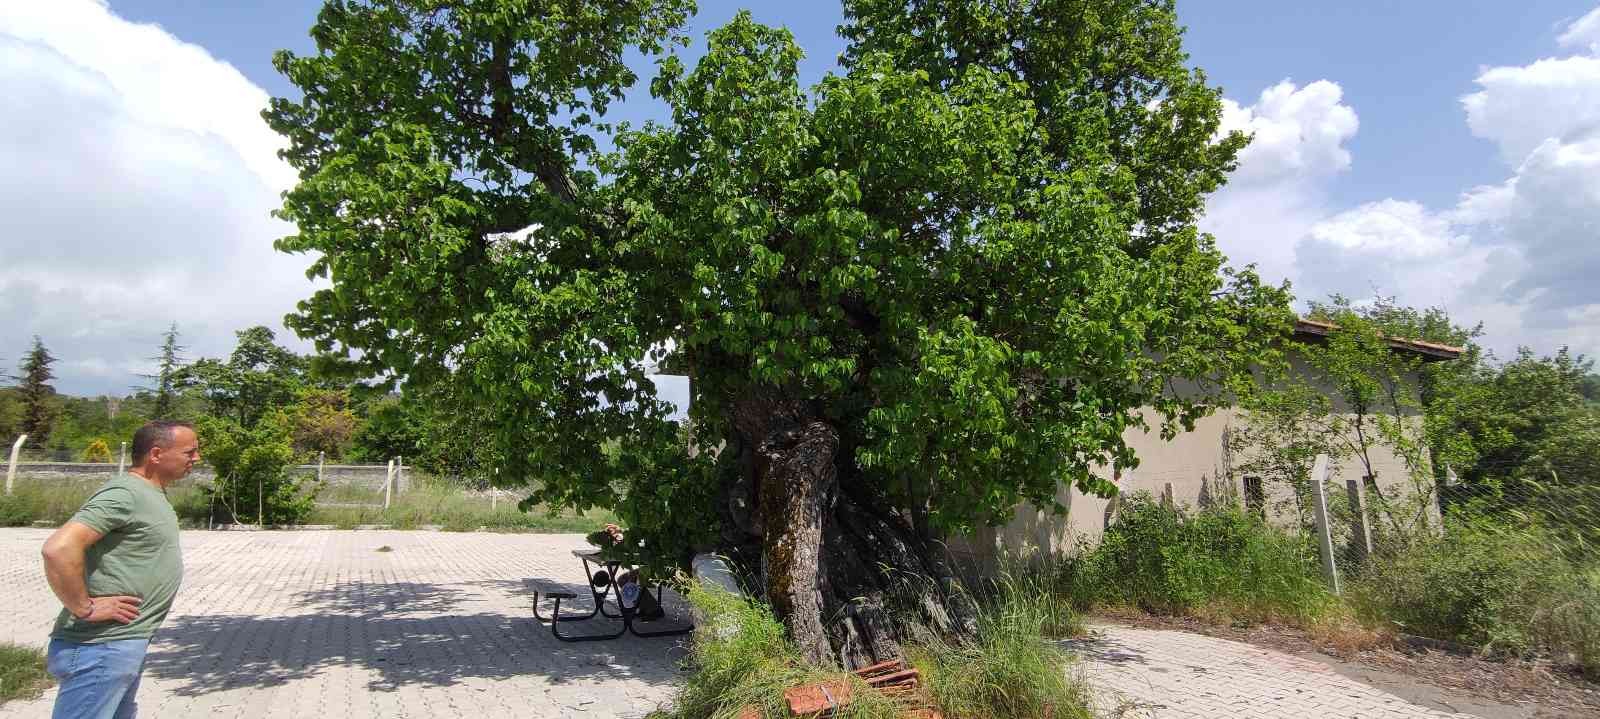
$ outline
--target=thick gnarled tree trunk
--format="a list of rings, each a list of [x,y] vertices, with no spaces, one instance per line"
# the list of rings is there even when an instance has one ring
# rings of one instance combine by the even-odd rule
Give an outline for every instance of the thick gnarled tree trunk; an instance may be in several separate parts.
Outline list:
[[[774,398],[747,398],[734,405],[742,477],[725,494],[727,516],[748,542],[760,545],[760,574],[756,583],[808,661],[854,668],[901,655],[905,639],[970,637],[976,623],[970,598],[957,586],[942,544],[917,534],[907,512],[885,507],[840,477],[854,474],[841,471],[840,438],[835,427],[808,414],[802,403]]]

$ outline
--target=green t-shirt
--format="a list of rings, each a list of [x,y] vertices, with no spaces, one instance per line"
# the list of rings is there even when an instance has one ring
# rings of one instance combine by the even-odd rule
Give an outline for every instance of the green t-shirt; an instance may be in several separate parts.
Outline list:
[[[82,621],[63,608],[56,621],[51,637],[84,644],[151,637],[167,615],[183,578],[178,519],[164,492],[138,476],[122,473],[99,488],[71,519],[105,535],[86,552],[87,589],[90,597],[125,595],[140,597],[139,616],[130,624]]]

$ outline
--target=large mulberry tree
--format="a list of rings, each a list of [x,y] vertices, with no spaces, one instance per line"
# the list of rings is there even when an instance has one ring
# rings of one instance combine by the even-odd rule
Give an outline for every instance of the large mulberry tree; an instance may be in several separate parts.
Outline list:
[[[528,484],[531,504],[615,508],[629,524],[630,551],[657,568],[684,562],[696,548],[733,552],[811,658],[856,663],[898,651],[897,642],[921,630],[961,635],[972,618],[938,540],[1008,516],[1019,502],[1053,509],[1059,484],[1106,493],[1092,466],[1137,461],[1121,437],[1130,426],[1169,431],[1205,413],[1269,348],[1286,319],[1286,293],[1226,267],[1212,240],[1194,227],[1206,196],[1222,184],[1246,138],[1219,134],[1220,93],[1186,62],[1171,0],[846,1],[841,66],[814,88],[799,85],[793,37],[742,15],[708,35],[704,54],[691,68],[674,55],[693,4],[687,0],[330,0],[312,30],[318,52],[275,59],[304,97],[275,100],[267,113],[301,178],[282,210],[299,228],[279,249],[312,254],[311,274],[331,279],[289,319],[294,330],[420,387],[443,382],[468,398],[504,460],[498,481]],[[635,52],[658,58],[648,89],[670,118],[629,128],[607,117],[637,78],[624,59]],[[678,426],[649,376],[663,361],[693,375],[691,422]]]

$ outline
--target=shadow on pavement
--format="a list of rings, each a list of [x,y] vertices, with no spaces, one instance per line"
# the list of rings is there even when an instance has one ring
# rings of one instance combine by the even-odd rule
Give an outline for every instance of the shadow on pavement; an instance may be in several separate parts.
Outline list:
[[[1136,664],[1141,665],[1150,664],[1144,653],[1100,632],[1094,632],[1088,636],[1059,642],[1061,647],[1077,654],[1086,660],[1118,665]]]
[[[588,598],[583,586],[535,578],[531,583],[513,580],[447,585],[411,583],[349,583],[296,595],[292,616],[221,615],[173,617],[160,631],[146,659],[146,673],[178,683],[174,693],[191,696],[244,687],[274,686],[306,678],[336,666],[355,666],[377,674],[367,683],[370,690],[389,691],[408,685],[449,686],[465,678],[505,678],[541,674],[557,684],[581,680],[627,679],[663,686],[679,683],[678,661],[684,654],[678,640],[624,638],[612,641],[580,644],[559,643],[531,613],[531,587],[562,588]],[[486,607],[493,593],[527,598],[519,610],[505,610],[503,600]],[[599,617],[592,622],[572,622],[574,631],[602,630],[611,624]]]

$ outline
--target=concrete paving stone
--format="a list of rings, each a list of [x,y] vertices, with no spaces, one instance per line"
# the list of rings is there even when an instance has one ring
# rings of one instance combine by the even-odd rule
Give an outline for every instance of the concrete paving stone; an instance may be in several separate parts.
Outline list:
[[[569,551],[586,546],[581,535],[555,535],[376,531],[238,532],[183,532],[186,577],[172,614],[151,647],[139,696],[143,716],[181,719],[237,717],[462,717],[467,719],[641,717],[666,703],[682,680],[680,639],[627,639],[587,644],[561,644],[529,612],[532,584],[583,586],[582,570]],[[1344,676],[1315,661],[1233,642],[1180,632],[1097,625],[1091,637],[1066,643],[1085,655],[1085,664],[1069,670],[1089,679],[1099,710],[1110,716],[1199,719],[1403,717],[1470,719],[1415,705]],[[45,583],[38,553],[48,529],[0,529],[0,623],[0,640],[43,647],[58,606]],[[8,703],[0,713],[18,719],[48,718],[54,692],[33,701]]]

